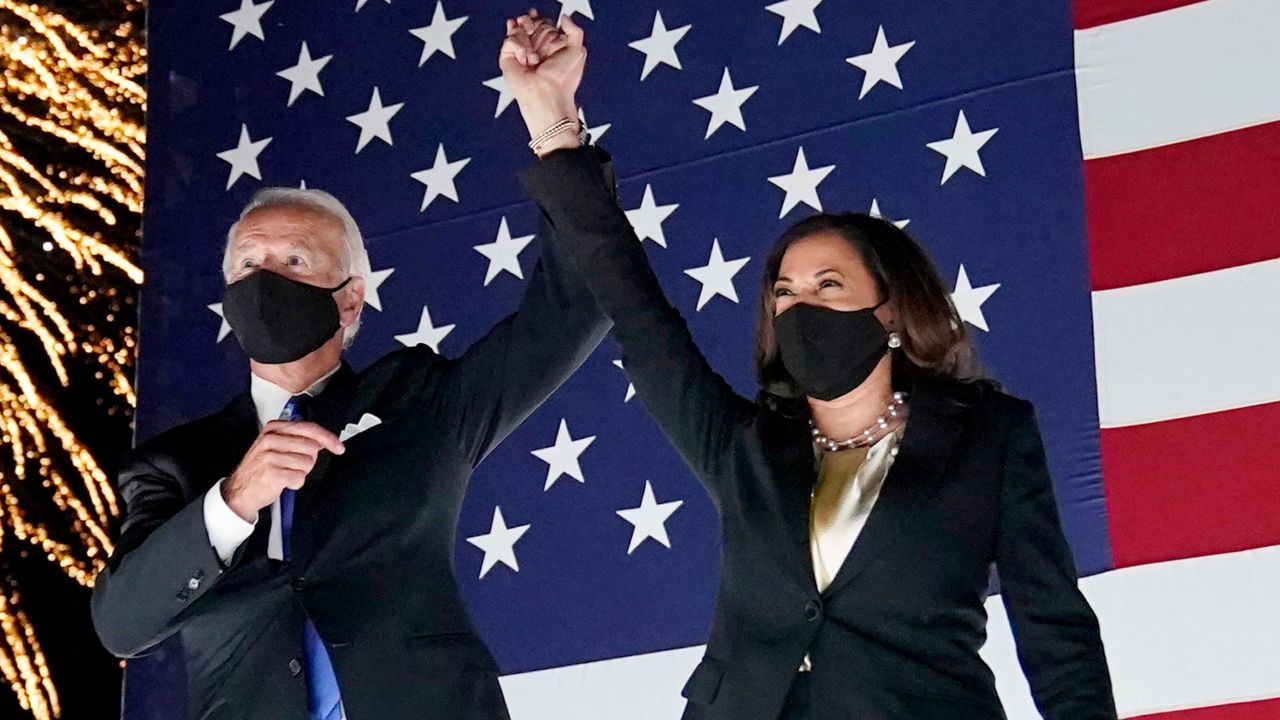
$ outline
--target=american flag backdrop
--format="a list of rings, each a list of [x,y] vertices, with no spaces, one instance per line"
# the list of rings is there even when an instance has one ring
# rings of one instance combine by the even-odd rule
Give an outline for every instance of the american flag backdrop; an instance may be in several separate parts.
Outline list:
[[[576,12],[591,54],[579,99],[594,138],[616,157],[620,198],[665,288],[714,366],[744,394],[755,394],[749,354],[764,251],[785,226],[814,210],[869,210],[906,226],[932,253],[991,373],[1038,407],[1064,522],[1088,596],[1099,615],[1123,717],[1280,719],[1280,15],[1275,0],[939,0],[911,2],[878,0],[567,0],[539,3],[543,14]],[[325,188],[347,204],[364,232],[372,264],[362,332],[348,358],[357,368],[405,344],[425,343],[455,356],[515,306],[539,251],[537,213],[515,178],[529,156],[526,130],[496,68],[504,20],[528,8],[515,0],[153,0],[149,3],[150,113],[137,429],[139,438],[216,410],[246,385],[247,361],[220,315],[224,233],[252,192],[268,184]],[[718,570],[718,521],[708,497],[635,400],[610,341],[476,471],[459,521],[455,565],[474,620],[499,662],[514,719],[674,718],[708,628]],[[169,718],[182,687],[181,651],[172,644],[128,668],[126,718]],[[987,648],[1010,718],[1038,718],[1018,668],[1002,605],[993,597]]]

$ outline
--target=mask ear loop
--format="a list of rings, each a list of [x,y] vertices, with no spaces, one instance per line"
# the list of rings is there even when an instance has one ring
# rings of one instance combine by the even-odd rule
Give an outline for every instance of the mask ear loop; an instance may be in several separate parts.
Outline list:
[[[338,285],[329,290],[330,293],[335,293],[341,290],[351,283],[355,276],[349,276],[348,278]]]

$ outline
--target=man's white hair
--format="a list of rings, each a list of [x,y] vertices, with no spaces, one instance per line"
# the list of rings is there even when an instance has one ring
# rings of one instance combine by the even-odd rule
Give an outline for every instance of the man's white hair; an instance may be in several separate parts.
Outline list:
[[[242,210],[237,221],[228,230],[223,262],[224,280],[229,280],[234,271],[231,262],[231,251],[238,227],[249,214],[260,209],[275,208],[307,208],[319,210],[337,220],[342,225],[342,247],[339,260],[344,276],[362,278],[368,284],[371,268],[362,235],[354,219],[346,208],[336,197],[322,190],[285,187],[268,187],[259,190]],[[361,319],[359,313],[355,321],[344,329],[343,348],[349,347],[359,330]]]

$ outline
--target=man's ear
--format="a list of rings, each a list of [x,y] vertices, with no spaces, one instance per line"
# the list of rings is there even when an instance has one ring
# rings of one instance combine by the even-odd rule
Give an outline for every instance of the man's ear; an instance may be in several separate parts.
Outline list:
[[[364,277],[354,276],[348,285],[338,293],[338,303],[340,315],[340,323],[343,328],[353,324],[364,306],[366,285]]]

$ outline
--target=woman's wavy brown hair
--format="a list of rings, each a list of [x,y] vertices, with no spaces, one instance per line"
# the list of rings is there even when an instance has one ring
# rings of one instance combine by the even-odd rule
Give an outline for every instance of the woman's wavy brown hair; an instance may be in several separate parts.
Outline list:
[[[775,299],[773,290],[785,252],[797,241],[820,232],[834,232],[856,249],[876,284],[880,299],[891,299],[896,309],[896,329],[903,344],[894,352],[894,387],[907,390],[920,374],[967,381],[984,379],[969,334],[950,300],[950,293],[929,256],[915,239],[892,223],[864,213],[823,214],[809,216],[788,228],[774,244],[766,260],[757,322],[755,366],[765,396],[784,403],[803,399],[803,395],[783,365],[773,327]]]

